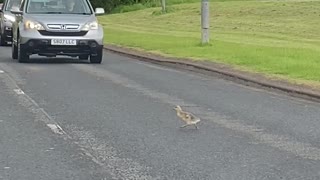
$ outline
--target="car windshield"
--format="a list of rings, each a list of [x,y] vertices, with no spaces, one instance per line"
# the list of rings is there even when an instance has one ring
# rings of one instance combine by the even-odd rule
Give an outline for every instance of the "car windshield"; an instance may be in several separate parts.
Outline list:
[[[88,0],[29,0],[26,8],[26,12],[30,14],[84,14],[84,15],[88,14],[92,14],[92,12],[87,1]]]
[[[9,11],[13,8],[19,8],[20,6],[20,4],[21,0],[9,0],[6,6],[5,11]]]

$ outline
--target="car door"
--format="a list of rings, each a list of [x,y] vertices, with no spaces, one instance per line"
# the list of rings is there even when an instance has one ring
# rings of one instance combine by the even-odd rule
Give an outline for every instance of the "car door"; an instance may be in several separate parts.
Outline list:
[[[2,8],[0,12],[0,31],[2,35],[4,32],[4,22],[5,24],[4,19],[5,19],[4,17],[4,13],[5,15],[4,10],[5,12],[8,5],[10,2],[10,0],[4,0]]]
[[[17,15],[16,13],[15,18],[16,16],[16,20],[17,21],[13,22],[12,27],[12,42],[13,40],[12,44],[13,43],[16,45],[18,33],[17,34],[19,26],[22,21],[22,17],[23,19],[22,15]],[[27,0],[21,0],[20,5],[20,6],[19,10],[22,11],[24,10],[24,6]]]
[[[0,11],[0,32],[2,35],[4,30],[3,27],[4,21],[3,23],[4,19],[4,13],[3,12],[7,3],[8,0],[5,0],[3,3],[3,4]]]

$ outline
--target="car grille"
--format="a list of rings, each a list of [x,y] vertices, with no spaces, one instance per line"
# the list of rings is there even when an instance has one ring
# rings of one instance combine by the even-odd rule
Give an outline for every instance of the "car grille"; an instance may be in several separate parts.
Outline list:
[[[67,31],[60,32],[56,32],[43,30],[39,30],[39,32],[41,35],[48,36],[83,36],[87,34],[87,31],[83,31],[71,32],[65,32]]]
[[[80,25],[78,24],[47,24],[47,26],[49,29],[56,30],[75,30],[79,29]]]

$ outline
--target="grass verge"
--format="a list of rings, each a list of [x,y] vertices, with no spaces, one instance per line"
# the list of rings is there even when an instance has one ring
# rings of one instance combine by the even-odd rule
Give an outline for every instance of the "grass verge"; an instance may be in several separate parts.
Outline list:
[[[199,45],[201,35],[200,30],[200,3],[194,3],[174,5],[170,6],[170,11],[165,14],[160,13],[160,8],[152,8],[131,12],[103,16],[99,17],[99,21],[105,27],[105,41],[108,43],[143,49],[151,52],[155,52],[173,57],[186,57],[195,59],[219,62],[228,64],[247,71],[260,72],[270,76],[284,78],[292,81],[306,83],[310,85],[320,85],[320,24],[318,23],[320,16],[320,1],[301,1],[236,1],[210,2],[211,17],[210,15],[211,25],[210,30],[211,38],[210,45],[203,46]]]

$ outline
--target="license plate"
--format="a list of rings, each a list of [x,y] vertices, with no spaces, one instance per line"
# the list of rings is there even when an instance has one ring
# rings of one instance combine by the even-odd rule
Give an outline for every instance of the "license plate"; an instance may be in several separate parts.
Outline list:
[[[72,46],[77,45],[77,41],[76,40],[64,39],[52,39],[51,41],[51,45],[59,45],[63,46],[64,45],[68,46],[69,45],[74,45]]]

